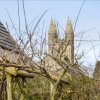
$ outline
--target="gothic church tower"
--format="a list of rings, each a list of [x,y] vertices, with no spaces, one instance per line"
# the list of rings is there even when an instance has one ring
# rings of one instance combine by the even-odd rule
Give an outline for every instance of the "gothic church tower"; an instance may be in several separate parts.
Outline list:
[[[58,36],[55,22],[54,22],[52,19],[49,27],[48,36],[48,54],[53,55],[51,56],[55,56],[57,52],[54,50],[57,49],[60,45],[61,47],[61,43],[66,44],[68,43],[68,45],[65,51],[64,56],[66,56],[72,64],[73,62],[74,64],[74,34],[72,25],[71,20],[68,19],[65,31],[65,36],[64,40],[66,41],[62,41],[61,39],[58,39]]]
[[[54,55],[54,51],[53,53],[55,45],[57,43],[58,37],[56,28],[56,24],[54,20],[53,22],[52,18],[51,20],[48,33],[48,52],[50,55]]]
[[[71,63],[74,63],[74,34],[72,24],[70,19],[68,17],[68,19],[65,32],[65,42],[69,42],[69,44],[66,51],[66,54]]]

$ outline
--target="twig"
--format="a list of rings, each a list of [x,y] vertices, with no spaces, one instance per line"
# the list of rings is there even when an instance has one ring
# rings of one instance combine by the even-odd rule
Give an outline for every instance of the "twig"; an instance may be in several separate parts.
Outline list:
[[[87,0],[84,0],[80,8],[77,16],[76,19],[74,27],[74,34],[75,32],[76,27],[79,17],[79,16],[84,5],[86,1]]]

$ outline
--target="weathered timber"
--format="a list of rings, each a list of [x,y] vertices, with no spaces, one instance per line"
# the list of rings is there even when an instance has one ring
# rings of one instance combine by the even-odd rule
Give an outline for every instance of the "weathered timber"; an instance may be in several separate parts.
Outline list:
[[[9,67],[22,68],[30,68],[30,66],[22,65],[11,64],[1,63],[0,62],[0,66]]]
[[[48,78],[50,77],[48,77],[44,74],[39,71],[33,70],[31,69],[33,68],[27,68],[22,70],[24,70],[24,71],[32,73],[39,75],[39,74],[44,77]],[[68,81],[61,79],[59,83],[62,83],[68,85],[70,84]],[[54,81],[58,81],[59,77],[51,75],[52,80]]]
[[[6,72],[12,75],[16,76],[17,74],[17,69],[13,67],[8,67],[10,68],[6,67],[5,70]]]
[[[14,100],[12,98],[12,94],[11,81],[11,75],[8,73],[6,73],[7,86],[7,97],[8,99],[6,100]]]
[[[33,73],[29,73],[23,70],[19,70],[17,73],[17,76],[21,77],[30,78],[34,78],[34,74]]]

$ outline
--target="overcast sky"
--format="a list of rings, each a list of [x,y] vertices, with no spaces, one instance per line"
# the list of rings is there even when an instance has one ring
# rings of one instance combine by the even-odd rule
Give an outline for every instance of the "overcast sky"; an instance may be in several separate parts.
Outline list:
[[[40,29],[43,22],[45,19],[45,29],[48,29],[51,18],[55,19],[55,21],[59,23],[60,32],[61,32],[62,34],[64,29],[65,31],[66,23],[69,16],[72,21],[73,25],[74,26],[77,15],[82,4],[83,0],[25,0],[25,7],[27,20],[28,24],[35,18],[36,18],[35,21],[37,21],[43,12],[47,9],[49,10],[43,18],[40,24]],[[81,33],[91,29],[94,28],[94,29],[84,34],[82,39],[91,40],[99,40],[98,32],[100,32],[100,1],[98,0],[87,0],[84,5],[80,14],[77,24],[75,34],[75,40],[80,40],[81,38],[81,36],[80,31]],[[16,36],[14,29],[13,31],[12,25],[6,11],[6,8],[9,12],[13,22],[17,29],[18,27],[18,12],[17,0],[0,0],[0,18],[1,22],[5,25],[6,21],[8,23],[10,31],[15,38]],[[84,63],[86,65],[91,64],[95,64],[96,59],[95,58],[98,60],[100,59],[100,43],[99,41],[95,42],[94,41],[92,45],[90,42],[83,41],[85,42],[81,42],[82,46],[80,46],[78,53],[81,53],[82,51],[86,52],[90,49],[91,49],[94,44],[95,52],[93,49],[85,55]],[[23,15],[22,4],[21,0],[19,0],[20,2],[20,9],[21,25],[22,31],[24,28],[24,20]],[[75,47],[77,46],[79,42],[75,43]],[[94,52],[96,53],[96,57],[95,57]],[[75,49],[75,52],[77,52],[77,49]],[[83,43],[86,42],[85,44]]]

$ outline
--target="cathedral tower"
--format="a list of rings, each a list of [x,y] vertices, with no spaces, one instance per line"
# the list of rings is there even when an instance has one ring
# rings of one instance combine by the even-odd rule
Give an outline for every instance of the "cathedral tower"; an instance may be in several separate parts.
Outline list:
[[[54,48],[56,43],[57,43],[58,38],[56,26],[55,20],[54,22],[51,18],[51,20],[48,33],[48,53],[51,55],[53,55]]]
[[[52,19],[49,27],[48,36],[48,54],[55,56],[57,53],[56,49],[57,51],[57,47],[58,49],[60,45],[61,46],[61,43],[63,43],[62,46],[64,44],[68,44],[68,47],[67,45],[66,50],[64,54],[65,58],[67,55],[67,57],[71,63],[74,63],[74,34],[72,24],[70,19],[68,19],[65,31],[65,40],[66,41],[62,42],[63,41],[59,39],[58,41],[58,36],[56,26],[56,24]]]
[[[74,63],[74,34],[72,24],[70,19],[68,17],[68,19],[65,32],[65,41],[66,43],[69,42],[69,45],[67,47],[66,54],[71,63]]]

